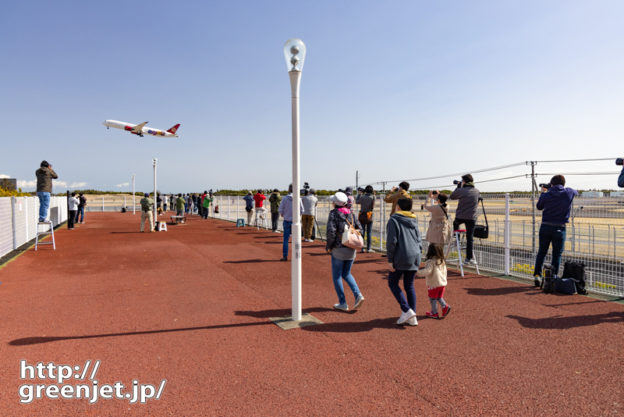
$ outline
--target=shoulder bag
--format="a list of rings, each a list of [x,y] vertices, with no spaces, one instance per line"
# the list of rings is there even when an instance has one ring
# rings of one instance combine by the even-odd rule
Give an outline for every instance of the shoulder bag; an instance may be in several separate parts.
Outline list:
[[[483,200],[482,198],[478,198],[481,203],[482,208],[485,221],[485,225],[475,225],[473,236],[482,239],[487,239],[489,235],[489,227],[486,214],[484,207]]]
[[[359,249],[363,248],[364,244],[363,239],[359,231],[354,227],[353,223],[349,222],[347,217],[341,241],[342,245],[354,249]],[[353,214],[350,215],[353,216]]]

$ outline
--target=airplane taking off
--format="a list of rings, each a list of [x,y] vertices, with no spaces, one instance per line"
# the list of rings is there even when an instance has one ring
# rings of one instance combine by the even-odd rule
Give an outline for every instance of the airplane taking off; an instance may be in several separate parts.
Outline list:
[[[175,125],[166,131],[158,129],[152,128],[145,125],[149,122],[144,122],[136,125],[129,123],[113,120],[107,120],[102,124],[107,127],[107,129],[111,127],[121,129],[137,135],[142,137],[146,134],[163,137],[179,137],[176,133],[181,124],[178,124]]]

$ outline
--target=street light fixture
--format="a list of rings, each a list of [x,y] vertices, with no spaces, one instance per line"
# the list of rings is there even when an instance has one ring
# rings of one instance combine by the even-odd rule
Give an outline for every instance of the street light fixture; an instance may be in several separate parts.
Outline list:
[[[302,316],[301,301],[301,229],[300,208],[299,204],[300,196],[300,172],[299,163],[300,159],[299,140],[299,90],[301,75],[306,53],[306,48],[304,43],[300,39],[294,38],[287,41],[284,47],[284,54],[289,74],[291,87],[292,99],[292,185],[293,192],[292,207],[293,222],[292,225],[292,247],[291,270],[292,308],[292,321],[300,321]]]

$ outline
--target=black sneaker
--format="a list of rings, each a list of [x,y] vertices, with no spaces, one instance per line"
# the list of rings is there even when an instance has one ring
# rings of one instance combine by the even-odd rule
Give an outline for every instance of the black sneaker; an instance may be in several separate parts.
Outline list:
[[[284,257],[279,260],[281,261],[287,261],[289,260],[285,257]]]

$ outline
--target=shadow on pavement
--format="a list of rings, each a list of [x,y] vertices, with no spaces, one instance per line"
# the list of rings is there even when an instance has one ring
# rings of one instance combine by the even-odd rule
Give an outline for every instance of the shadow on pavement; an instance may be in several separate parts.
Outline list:
[[[223,261],[223,263],[238,264],[253,263],[257,263],[278,262],[283,262],[278,259],[261,259],[257,258],[259,259],[240,260],[236,261]]]
[[[601,314],[590,316],[570,316],[566,317],[558,316],[546,318],[541,318],[535,319],[513,315],[508,315],[505,317],[512,319],[517,320],[520,325],[526,328],[539,329],[569,329],[577,327],[590,326],[596,325],[602,323],[615,323],[624,322],[624,312],[609,312],[611,313]]]
[[[58,336],[36,337],[29,337],[12,340],[8,344],[12,346],[19,346],[39,344],[65,340],[74,340],[89,339],[109,337],[129,336],[155,334],[189,331],[206,330],[243,327],[264,325],[273,324],[270,322],[251,322],[249,323],[238,323],[207,326],[169,329],[129,332],[112,333],[88,335],[74,336]]]
[[[281,317],[289,316],[292,312],[291,309],[272,309],[270,310],[248,311],[235,311],[235,315],[242,316],[246,316],[258,318]],[[315,308],[307,308],[302,311],[302,313],[308,313],[323,312],[336,311],[330,308],[320,307]]]
[[[486,296],[501,296],[513,294],[524,293],[528,293],[539,294],[540,292],[534,291],[533,287],[517,287],[512,287],[490,288],[466,288],[466,290],[469,295]]]
[[[385,329],[406,330],[406,328],[412,326],[400,326],[396,324],[397,317],[392,318],[378,319],[362,322],[352,322],[330,323],[321,324],[307,327],[301,327],[302,330],[314,332],[331,332],[344,333],[365,332],[380,328]]]

